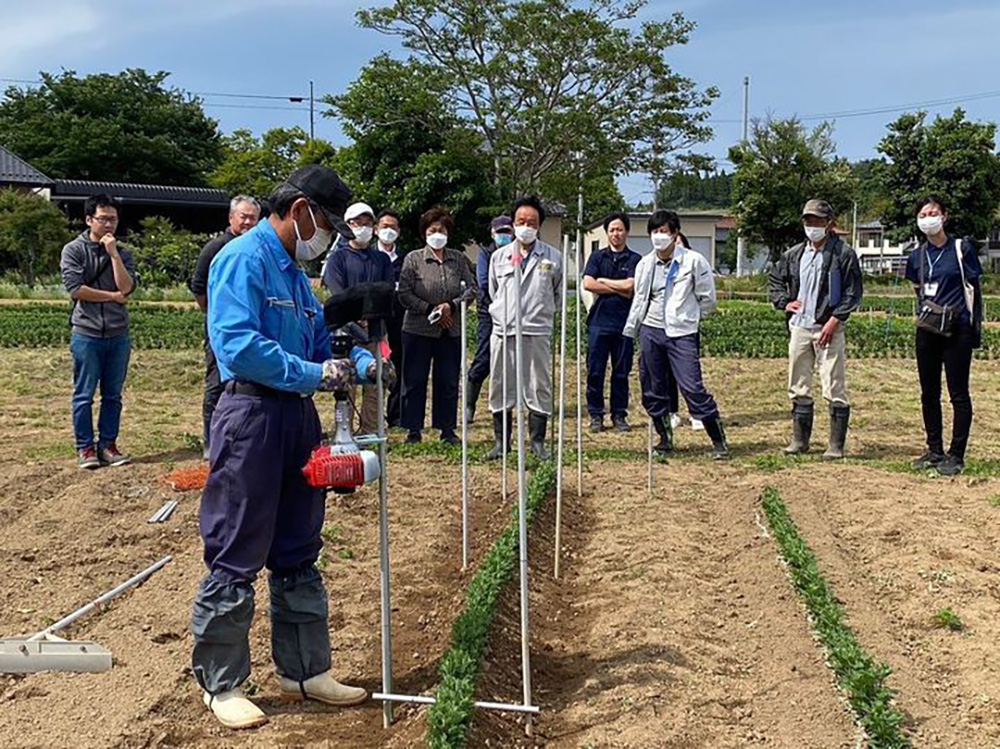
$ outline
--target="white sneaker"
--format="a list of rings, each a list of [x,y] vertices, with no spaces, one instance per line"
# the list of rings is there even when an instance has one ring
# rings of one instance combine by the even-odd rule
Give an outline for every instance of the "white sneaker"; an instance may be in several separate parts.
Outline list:
[[[288,700],[299,700],[310,699],[334,706],[348,706],[357,705],[367,701],[368,695],[365,689],[358,687],[353,687],[342,684],[333,678],[329,670],[300,683],[283,677],[279,680],[282,697]]]
[[[247,729],[262,726],[268,722],[267,716],[252,702],[245,696],[241,687],[212,696],[206,691],[203,696],[204,703],[224,726],[233,729]]]
[[[670,422],[672,430],[676,430],[681,424],[681,417],[676,413],[671,413],[670,416]]]
[[[705,428],[702,421],[697,419],[691,418],[691,424],[692,430],[697,431],[704,431]]]

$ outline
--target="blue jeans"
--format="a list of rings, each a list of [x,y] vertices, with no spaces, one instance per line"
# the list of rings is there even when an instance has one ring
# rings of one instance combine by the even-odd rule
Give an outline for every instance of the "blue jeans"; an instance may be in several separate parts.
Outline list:
[[[107,445],[116,441],[119,432],[122,403],[122,392],[127,372],[131,349],[130,337],[127,333],[109,338],[104,338],[72,333],[70,347],[74,361],[73,378],[72,417],[77,451],[94,445],[94,433],[92,411],[95,392],[100,384],[101,400],[98,425],[99,435],[99,445]]]

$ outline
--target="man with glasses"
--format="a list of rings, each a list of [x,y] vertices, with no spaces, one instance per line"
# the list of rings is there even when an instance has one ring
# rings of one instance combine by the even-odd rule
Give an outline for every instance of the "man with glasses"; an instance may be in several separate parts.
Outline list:
[[[210,240],[203,248],[198,258],[195,270],[188,284],[189,288],[194,295],[202,312],[207,313],[207,298],[209,269],[212,261],[219,252],[228,242],[252,229],[259,220],[261,212],[260,204],[253,197],[238,195],[230,201],[229,224],[222,234]],[[208,340],[206,317],[204,343],[206,370],[203,403],[203,432],[204,460],[208,459],[210,447],[210,427],[213,414],[222,391],[217,362]]]
[[[84,208],[87,229],[62,249],[60,268],[65,286],[73,301],[70,349],[74,360],[72,416],[79,467],[87,469],[128,464],[131,459],[117,447],[122,406],[122,393],[131,351],[127,298],[135,288],[136,276],[132,253],[118,246],[115,235],[119,220],[118,203],[109,196],[101,194],[87,198]],[[94,396],[99,385],[102,391],[96,444],[92,411]]]

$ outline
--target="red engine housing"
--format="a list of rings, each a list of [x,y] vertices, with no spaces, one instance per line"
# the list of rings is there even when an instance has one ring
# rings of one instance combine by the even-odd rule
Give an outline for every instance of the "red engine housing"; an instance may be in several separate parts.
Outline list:
[[[317,488],[352,491],[365,483],[364,461],[359,453],[351,453],[331,454],[329,446],[315,449],[302,471],[308,485]]]

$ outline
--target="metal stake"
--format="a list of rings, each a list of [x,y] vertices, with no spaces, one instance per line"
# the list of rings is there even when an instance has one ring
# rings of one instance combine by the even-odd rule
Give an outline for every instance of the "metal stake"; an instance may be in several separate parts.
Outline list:
[[[379,486],[379,505],[380,585],[382,680],[382,692],[391,694],[393,690],[391,631],[391,610],[389,564],[388,482],[387,473],[387,452],[385,436],[385,421],[382,344],[384,337],[384,321],[379,321],[379,335],[376,349],[376,379],[378,419],[378,452],[380,465]],[[383,727],[387,728],[393,723],[393,703],[386,700],[383,704]]]
[[[558,579],[560,572],[561,544],[561,514],[563,479],[564,439],[565,400],[566,378],[566,328],[568,277],[567,261],[570,248],[569,236],[565,236],[563,244],[563,273],[561,286],[560,341],[560,356],[559,405],[557,449],[557,469],[555,527],[554,577]]]
[[[648,440],[648,491],[651,497],[653,492],[653,429],[652,418],[650,417],[648,424],[647,434]]]
[[[521,294],[523,257],[520,252],[520,247],[516,246],[512,255],[514,262],[514,282],[517,291],[515,313],[515,342],[516,408],[518,448],[517,470],[518,484],[520,583],[521,640],[522,664],[523,702],[525,707],[531,706],[531,686],[528,600],[528,558],[526,512],[527,493],[525,471],[524,428],[523,338],[522,327],[522,299]],[[529,718],[526,727],[530,735],[531,723]]]
[[[578,238],[576,250],[576,267],[575,271],[576,289],[576,352],[577,402],[577,477],[578,499],[583,497],[583,470],[582,407],[583,395],[581,365],[582,351],[583,351],[581,313],[582,301],[581,282],[582,247],[583,243],[582,234],[578,229]]]
[[[460,305],[461,371],[461,407],[460,414],[462,428],[461,432],[462,450],[461,480],[462,484],[462,572],[466,571],[468,564],[468,434],[466,413],[468,404],[467,371],[467,340],[466,323],[467,313],[466,286],[465,281],[461,282],[462,296]]]
[[[509,408],[507,404],[508,394],[507,378],[508,352],[507,340],[508,336],[508,284],[505,279],[503,293],[503,326],[501,348],[503,365],[501,374],[503,399],[502,414],[502,454],[501,458],[502,486],[502,497],[505,501],[508,496],[508,453],[509,437],[508,420]]]

